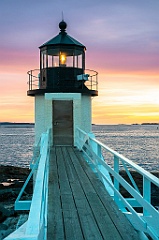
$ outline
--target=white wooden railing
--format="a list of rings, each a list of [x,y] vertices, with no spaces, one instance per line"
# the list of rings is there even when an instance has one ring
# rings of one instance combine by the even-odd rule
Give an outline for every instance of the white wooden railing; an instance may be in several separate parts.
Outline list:
[[[20,200],[20,196],[21,197],[23,192],[20,193],[16,201],[15,208],[19,210],[25,210],[30,209],[28,220],[19,228],[14,232],[4,239],[9,240],[16,240],[20,239],[27,240],[25,239],[32,240],[44,240],[48,238],[46,238],[47,230],[47,209],[48,187],[48,182],[49,166],[48,168],[49,160],[49,139],[50,141],[49,131],[46,132],[48,133],[43,133],[41,138],[40,149],[40,153],[38,166],[34,165],[32,169],[31,174],[33,173],[36,168],[37,168],[36,177],[33,194],[32,201],[29,202],[24,200]],[[22,191],[24,191],[25,187],[23,187]],[[27,177],[30,178],[31,176]]]
[[[110,148],[99,141],[95,139],[94,135],[85,133],[82,129],[77,128],[77,145],[80,150],[82,150],[86,159],[89,163],[92,168],[98,175],[101,180],[104,184],[107,190],[116,203],[119,208],[127,217],[132,224],[136,229],[149,235],[151,238],[156,240],[159,239],[159,213],[155,207],[151,205],[151,184],[153,184],[159,188],[159,179],[130,160]],[[141,194],[136,182],[135,182],[129,169],[131,169],[143,176],[143,194]],[[111,154],[113,162],[113,167],[107,164],[107,160],[103,158],[102,151],[106,151],[107,154]],[[120,171],[120,167],[125,170],[130,180],[131,184],[130,184],[121,176]],[[131,198],[124,198],[120,191],[120,185],[131,195]],[[143,211],[138,212],[139,208]]]

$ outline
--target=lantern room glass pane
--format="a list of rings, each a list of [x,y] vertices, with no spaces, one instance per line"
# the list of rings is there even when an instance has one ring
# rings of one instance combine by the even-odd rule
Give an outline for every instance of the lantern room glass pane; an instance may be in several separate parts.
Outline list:
[[[53,63],[53,67],[58,67],[59,65],[59,56],[53,56],[53,61],[54,59]]]
[[[66,66],[69,67],[73,67],[73,56],[68,56],[65,58],[67,58],[66,62]]]
[[[78,63],[77,68],[82,68],[82,55],[83,54],[77,56],[77,65]]]
[[[53,67],[53,56],[49,55],[48,56],[48,67]]]
[[[47,58],[48,60],[46,53],[42,53],[41,56],[41,64],[42,68],[46,68],[47,66]]]
[[[46,68],[46,54],[43,54],[43,68]]]

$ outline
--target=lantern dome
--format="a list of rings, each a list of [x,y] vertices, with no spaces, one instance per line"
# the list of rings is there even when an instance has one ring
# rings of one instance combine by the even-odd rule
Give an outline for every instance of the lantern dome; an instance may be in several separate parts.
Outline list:
[[[63,21],[62,20],[59,24],[60,31],[58,35],[48,41],[39,47],[41,50],[41,48],[55,45],[55,46],[58,45],[66,45],[82,47],[82,48],[86,49],[86,47],[78,41],[72,37],[70,36],[66,33],[67,23]]]

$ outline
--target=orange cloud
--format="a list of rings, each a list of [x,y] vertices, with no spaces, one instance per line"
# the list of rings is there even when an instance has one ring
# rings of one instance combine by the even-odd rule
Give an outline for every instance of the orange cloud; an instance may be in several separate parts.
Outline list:
[[[120,124],[124,123],[127,124],[147,122],[159,122],[159,85],[158,76],[132,75],[125,74],[119,75],[108,75],[104,74],[99,77],[99,96],[93,99],[93,122],[103,124],[105,123],[110,124]]]
[[[5,74],[0,74],[0,87],[1,91],[0,100],[0,121],[4,121],[23,122],[33,122],[34,120],[34,109],[33,111],[34,106],[33,101],[35,99],[27,97],[27,88],[28,90],[27,82],[28,78],[26,74],[23,74],[7,73]]]

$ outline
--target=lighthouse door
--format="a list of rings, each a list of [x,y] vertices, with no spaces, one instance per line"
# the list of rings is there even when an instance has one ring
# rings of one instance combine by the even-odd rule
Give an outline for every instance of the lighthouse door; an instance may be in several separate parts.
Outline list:
[[[71,100],[56,100],[54,101],[53,102],[53,143],[54,145],[63,146],[68,146],[73,145],[73,101]]]

